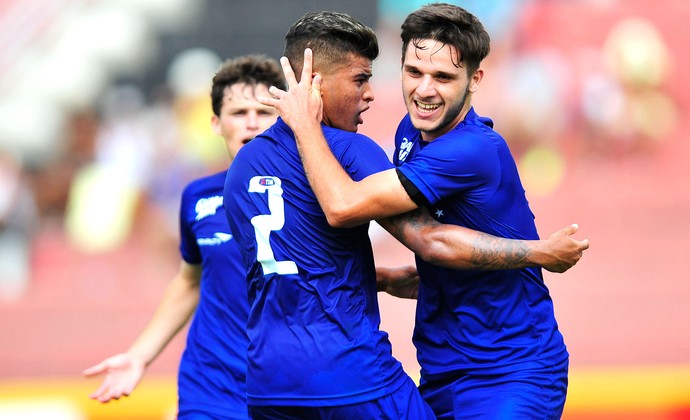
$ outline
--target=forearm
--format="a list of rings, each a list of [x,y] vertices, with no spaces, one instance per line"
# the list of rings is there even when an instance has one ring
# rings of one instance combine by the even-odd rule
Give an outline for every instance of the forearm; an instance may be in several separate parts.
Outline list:
[[[420,209],[399,216],[398,215],[378,222],[398,240],[424,260],[433,264],[454,269],[491,270],[514,269],[540,265],[539,241],[530,241],[506,239],[458,226],[441,224],[430,217],[426,211]]]
[[[329,222],[337,227],[343,223],[341,219],[343,211],[351,206],[352,200],[350,191],[355,183],[348,175],[334,156],[323,134],[320,124],[316,125],[312,122],[305,122],[297,125],[292,129],[295,134],[299,153],[309,182]]]
[[[143,330],[130,347],[128,352],[141,358],[148,365],[154,360],[173,338],[186,324],[196,309],[199,299],[199,284],[186,278],[182,274],[178,273],[168,286],[152,317]]]
[[[373,220],[402,213],[417,207],[400,183],[395,170],[391,169],[372,174],[359,181],[354,181],[335,158],[324,137],[320,126],[316,128],[311,124],[301,124],[295,131],[299,153],[309,182],[330,225],[334,227],[343,228],[357,226]]]
[[[459,227],[451,232],[432,232],[426,246],[418,253],[422,259],[436,265],[457,269],[486,270],[493,270],[516,269],[538,265],[534,260],[533,250],[528,241],[506,239],[479,232],[466,229]]]

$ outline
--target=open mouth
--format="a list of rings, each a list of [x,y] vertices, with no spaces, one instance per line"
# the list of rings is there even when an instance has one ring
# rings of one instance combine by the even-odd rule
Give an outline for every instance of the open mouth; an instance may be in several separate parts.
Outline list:
[[[242,141],[242,144],[245,145],[254,139],[253,137],[249,137],[251,138],[247,138]]]
[[[418,111],[423,114],[426,113],[431,113],[438,109],[441,105],[439,104],[434,104],[424,103],[419,101],[415,101],[415,104]]]

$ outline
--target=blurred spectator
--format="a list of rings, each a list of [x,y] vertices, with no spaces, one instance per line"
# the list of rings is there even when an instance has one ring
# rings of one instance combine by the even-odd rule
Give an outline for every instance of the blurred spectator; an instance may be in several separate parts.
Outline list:
[[[20,298],[26,289],[30,278],[30,255],[32,239],[37,220],[35,204],[33,194],[26,180],[21,163],[10,154],[0,150],[0,300],[14,300]]]

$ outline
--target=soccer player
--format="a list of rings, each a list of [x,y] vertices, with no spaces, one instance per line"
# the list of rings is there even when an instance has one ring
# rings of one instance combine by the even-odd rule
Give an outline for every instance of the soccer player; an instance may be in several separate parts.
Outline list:
[[[218,418],[247,419],[245,380],[247,339],[245,329],[249,308],[244,268],[239,249],[229,230],[224,210],[222,193],[225,177],[225,171],[191,182],[183,191],[180,208],[181,260],[179,271],[171,281],[153,316],[143,331],[126,352],[110,357],[83,372],[87,376],[105,374],[102,386],[90,396],[103,402],[129,395],[141,380],[146,369],[193,315],[178,375],[178,419]],[[265,56],[249,55],[226,61],[214,75],[211,93],[212,110],[211,125],[214,132],[223,138],[231,162],[243,146],[276,121],[276,109],[260,104],[255,98],[259,95],[267,96],[269,86],[283,86],[284,79],[277,62]]]
[[[470,103],[485,73],[480,64],[489,51],[489,37],[478,19],[463,9],[447,4],[430,4],[408,15],[403,25],[402,89],[408,112],[397,129],[394,161],[397,167],[354,180],[340,167],[336,150],[328,147],[329,132],[318,124],[322,113],[327,113],[325,85],[329,79],[314,66],[315,77],[311,86],[311,55],[307,50],[301,79],[298,84],[289,65],[282,61],[289,88],[288,93],[271,88],[277,99],[261,98],[263,103],[278,106],[281,116],[294,131],[308,178],[332,226],[351,226],[424,207],[440,221],[479,230],[501,237],[527,240],[539,238],[513,158],[505,141],[493,128],[492,120],[477,115]],[[416,255],[420,281],[414,338],[421,370],[420,391],[439,418],[525,418],[560,419],[566,397],[568,354],[554,315],[553,304],[539,267],[526,266],[518,270],[457,270],[439,267],[420,254]],[[571,239],[575,264],[590,242]],[[570,237],[578,228],[574,225],[555,234]],[[566,271],[568,264],[559,267],[543,265],[553,271]],[[314,51],[315,64],[320,59]]]
[[[292,130],[281,119],[241,150],[228,171],[224,191],[225,209],[230,227],[244,257],[248,275],[250,308],[247,332],[249,337],[247,391],[250,416],[257,419],[350,418],[395,418],[422,419],[435,417],[398,361],[393,358],[387,334],[380,330],[373,257],[366,220],[340,229],[331,226],[309,184],[312,173],[305,174]],[[358,181],[393,167],[382,149],[372,140],[355,132],[374,95],[371,87],[372,63],[378,54],[378,43],[372,30],[347,15],[333,12],[307,13],[290,28],[286,37],[285,56],[296,64],[301,62],[306,46],[315,52],[314,71],[322,76],[323,112],[318,114],[316,126],[320,134],[323,120],[323,133],[343,174]],[[558,233],[547,241],[512,241],[435,222],[424,209],[413,213],[380,221],[392,234],[425,259],[455,268],[515,267],[543,263],[565,268],[576,262],[580,252],[566,233]],[[310,79],[312,70],[310,59],[302,77]],[[299,116],[292,124],[301,125]]]

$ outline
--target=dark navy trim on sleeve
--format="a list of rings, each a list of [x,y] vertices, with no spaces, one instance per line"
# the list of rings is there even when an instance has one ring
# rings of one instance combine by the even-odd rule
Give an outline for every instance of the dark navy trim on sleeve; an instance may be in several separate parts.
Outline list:
[[[401,184],[412,200],[420,207],[424,207],[430,204],[426,198],[414,184],[396,167],[396,172]]]

